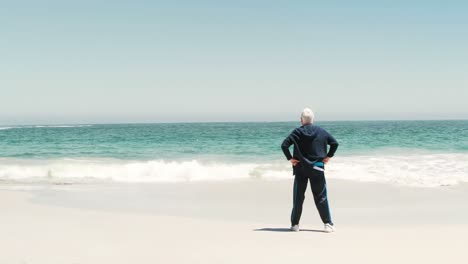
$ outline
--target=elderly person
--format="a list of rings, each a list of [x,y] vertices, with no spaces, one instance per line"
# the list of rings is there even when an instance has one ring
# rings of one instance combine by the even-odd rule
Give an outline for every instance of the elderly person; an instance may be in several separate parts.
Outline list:
[[[324,224],[324,228],[325,232],[333,232],[335,229],[331,218],[327,195],[326,181],[324,173],[325,169],[324,166],[334,154],[337,149],[338,145],[337,141],[325,130],[313,124],[314,120],[314,114],[309,108],[305,108],[301,115],[301,127],[295,129],[283,142],[281,146],[285,156],[291,163],[293,167],[294,181],[293,207],[291,215],[291,231],[299,231],[299,223],[308,182],[309,180],[317,209]],[[293,156],[289,150],[290,145],[294,145]],[[330,147],[327,153],[328,144]]]

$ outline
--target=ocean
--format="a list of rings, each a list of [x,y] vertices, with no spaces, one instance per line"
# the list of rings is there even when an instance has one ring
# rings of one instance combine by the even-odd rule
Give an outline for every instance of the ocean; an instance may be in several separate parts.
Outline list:
[[[0,126],[0,182],[17,183],[82,183],[109,182],[132,183],[206,181],[221,181],[243,179],[253,179],[268,180],[287,179],[292,177],[291,167],[282,154],[280,145],[285,137],[299,124],[295,122],[261,122],[257,123],[181,123],[159,124],[47,125],[23,126]],[[421,187],[437,187],[454,185],[468,181],[468,121],[464,120],[454,121],[327,121],[315,123],[331,133],[340,143],[337,153],[326,168],[326,177],[365,182],[376,182]]]

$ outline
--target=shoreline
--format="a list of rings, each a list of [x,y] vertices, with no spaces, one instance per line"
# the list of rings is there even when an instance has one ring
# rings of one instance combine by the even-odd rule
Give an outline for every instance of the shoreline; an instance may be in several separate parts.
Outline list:
[[[152,215],[164,215],[236,222],[248,222],[276,220],[287,225],[292,204],[292,194],[293,178],[289,179],[263,180],[262,179],[196,182],[136,183],[39,184],[0,184],[0,192],[20,192],[29,195],[29,202],[38,205],[85,210]],[[386,225],[453,224],[468,224],[468,213],[461,214],[460,211],[468,212],[468,206],[464,201],[468,200],[468,184],[462,183],[453,186],[435,187],[423,187],[403,186],[395,184],[360,182],[351,180],[327,179],[330,204],[333,219],[339,225],[370,225],[375,226]],[[308,186],[302,219],[315,224],[321,224],[313,202],[310,186]],[[394,212],[407,215],[404,219],[391,216]]]
[[[322,226],[309,192],[306,196],[301,224],[302,232],[288,232],[292,181],[277,181],[256,181],[229,183],[186,183],[121,185],[87,185],[45,186],[41,189],[31,190],[8,190],[0,186],[0,206],[2,213],[0,263],[56,264],[127,263],[253,263],[266,261],[270,263],[288,263],[292,261],[325,261],[329,263],[359,262],[364,263],[439,263],[447,261],[458,263],[464,258],[464,250],[468,233],[468,208],[465,204],[468,194],[466,185],[440,190],[356,183],[341,180],[329,180],[331,207],[337,230],[334,234],[321,233]]]

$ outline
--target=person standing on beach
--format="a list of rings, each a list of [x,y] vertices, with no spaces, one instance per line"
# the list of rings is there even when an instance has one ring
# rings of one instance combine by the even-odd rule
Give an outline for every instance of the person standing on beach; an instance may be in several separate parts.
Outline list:
[[[324,228],[325,232],[334,232],[335,230],[331,217],[327,195],[326,181],[324,173],[325,169],[324,165],[333,157],[338,147],[338,141],[325,130],[313,124],[314,120],[314,113],[309,108],[305,108],[301,115],[301,127],[295,129],[283,142],[281,146],[283,153],[293,166],[294,182],[293,207],[291,215],[291,231],[299,231],[299,223],[302,211],[306,188],[309,180],[315,203],[320,216],[324,224]],[[294,145],[293,156],[289,150],[290,145]],[[328,144],[330,147],[327,153]]]

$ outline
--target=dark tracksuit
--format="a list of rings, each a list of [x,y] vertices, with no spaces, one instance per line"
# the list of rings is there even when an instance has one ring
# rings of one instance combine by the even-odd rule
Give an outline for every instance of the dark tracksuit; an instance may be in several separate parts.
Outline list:
[[[328,223],[333,224],[330,213],[327,194],[326,182],[324,172],[312,168],[316,165],[323,168],[323,163],[321,163],[325,157],[332,157],[338,147],[338,143],[328,132],[321,128],[312,124],[308,124],[295,129],[283,142],[281,146],[285,156],[289,160],[293,158],[300,161],[297,165],[293,167],[293,172],[295,176],[294,183],[293,208],[291,215],[291,226],[299,224],[308,181],[310,181],[310,183],[315,203],[323,223]],[[289,146],[294,145],[293,155],[289,152]],[[327,153],[327,145],[331,146]]]

